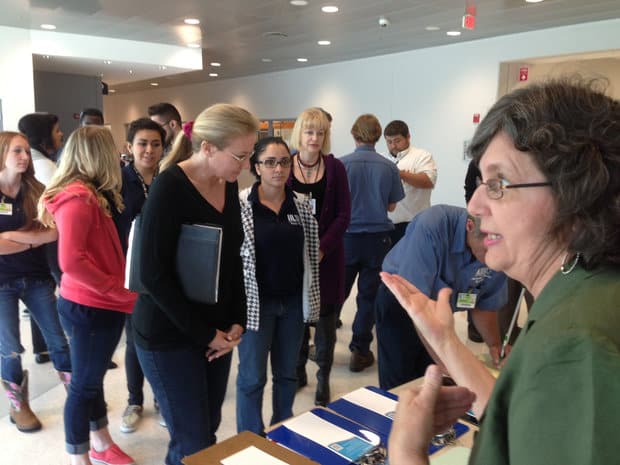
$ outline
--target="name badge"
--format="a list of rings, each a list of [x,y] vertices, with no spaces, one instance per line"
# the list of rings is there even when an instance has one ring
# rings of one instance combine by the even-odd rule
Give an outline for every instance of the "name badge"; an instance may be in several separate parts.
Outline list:
[[[313,215],[316,215],[317,206],[315,198],[311,198],[309,199]]]
[[[0,203],[0,215],[6,215],[8,216],[12,215],[13,209],[13,205],[9,203]]]
[[[471,293],[459,293],[457,299],[457,308],[471,309],[475,308],[477,298],[477,294]]]

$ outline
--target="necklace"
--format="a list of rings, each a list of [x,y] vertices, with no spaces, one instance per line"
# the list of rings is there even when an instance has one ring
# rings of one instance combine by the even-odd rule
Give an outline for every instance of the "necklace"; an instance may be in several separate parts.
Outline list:
[[[321,158],[320,154],[316,162],[310,165],[307,165],[302,162],[299,155],[297,157],[298,167],[303,179],[305,184],[309,184],[312,180],[311,176],[314,171],[314,182],[318,181],[317,180],[320,169]],[[304,175],[304,168],[306,171],[306,175]],[[318,169],[315,170],[315,168],[318,164]],[[305,179],[307,175],[308,179]]]

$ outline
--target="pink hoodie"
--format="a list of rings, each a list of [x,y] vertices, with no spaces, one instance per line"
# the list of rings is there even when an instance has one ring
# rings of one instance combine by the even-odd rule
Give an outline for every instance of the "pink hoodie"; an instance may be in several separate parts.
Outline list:
[[[77,181],[70,184],[50,201],[46,201],[46,208],[53,216],[59,233],[58,246],[59,265],[63,273],[60,288],[61,297],[76,303],[97,308],[131,313],[136,299],[138,295],[124,288],[124,276],[125,260],[114,222],[99,206],[93,192],[82,183]]]

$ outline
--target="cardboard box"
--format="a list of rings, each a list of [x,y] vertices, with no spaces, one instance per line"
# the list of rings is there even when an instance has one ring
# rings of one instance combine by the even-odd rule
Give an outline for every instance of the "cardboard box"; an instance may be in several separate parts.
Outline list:
[[[254,446],[263,451],[291,465],[319,465],[319,464],[281,446],[253,433],[246,431],[217,444],[184,458],[181,462],[186,465],[219,465],[223,459],[250,446]]]

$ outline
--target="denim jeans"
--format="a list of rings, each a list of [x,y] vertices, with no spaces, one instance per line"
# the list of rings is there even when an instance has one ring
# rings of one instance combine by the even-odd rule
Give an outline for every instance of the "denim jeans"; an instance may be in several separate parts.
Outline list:
[[[161,413],[166,422],[170,437],[165,465],[182,465],[181,460],[186,456],[197,452],[215,443],[217,430],[221,421],[221,409],[225,397],[232,356],[232,352],[210,362],[206,359],[206,349],[190,347],[164,351],[146,350],[136,344],[136,351],[145,375],[148,380],[159,403]]]
[[[358,278],[358,292],[356,300],[357,308],[352,327],[353,335],[349,347],[351,351],[355,350],[364,355],[368,354],[373,337],[372,330],[375,322],[374,309],[375,298],[380,282],[379,274],[385,256],[391,247],[390,231],[375,233],[363,233],[345,234],[344,238],[345,254],[345,293],[348,298],[356,277]]]
[[[266,383],[267,360],[270,356],[273,379],[272,415],[270,424],[274,424],[292,416],[292,408],[297,387],[296,368],[303,335],[304,327],[301,295],[274,298],[265,298],[261,301],[259,331],[247,331],[238,347],[239,353],[239,362],[237,383],[236,411],[238,432],[247,430],[264,436],[264,424],[262,418],[262,404],[264,387]]]
[[[2,379],[18,384],[22,382],[23,374],[20,354],[25,351],[20,341],[18,300],[21,300],[28,308],[32,319],[37,322],[47,343],[54,366],[56,370],[68,372],[72,371],[68,343],[59,321],[58,313],[56,307],[55,284],[51,277],[38,279],[30,278],[19,278],[0,284],[0,375]]]
[[[103,380],[110,361],[120,339],[125,319],[125,314],[117,311],[102,309],[81,305],[59,296],[58,307],[61,322],[69,339],[73,371],[64,410],[64,417],[66,449],[69,454],[83,454],[89,451],[89,431],[97,431],[108,424],[103,387]]]
[[[385,285],[381,284],[378,290],[376,298],[376,326],[378,357],[379,385],[383,389],[388,390],[424,375],[427,366],[433,362],[417,333],[410,317],[390,291]]]

